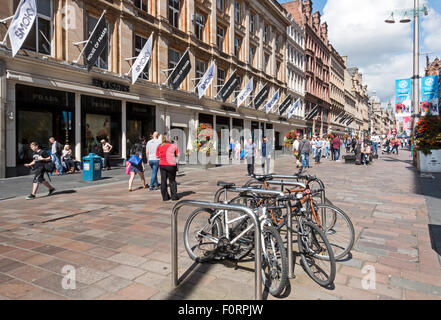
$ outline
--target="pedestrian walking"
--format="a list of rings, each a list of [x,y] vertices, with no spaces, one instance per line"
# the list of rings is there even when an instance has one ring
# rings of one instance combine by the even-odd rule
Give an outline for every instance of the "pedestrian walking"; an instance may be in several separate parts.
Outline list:
[[[58,141],[56,141],[54,137],[49,138],[49,140],[51,144],[51,158],[56,167],[56,171],[59,175],[63,175],[63,167],[61,161],[61,159],[63,147]]]
[[[396,154],[397,156],[399,152],[398,149],[400,145],[400,142],[398,138],[396,137],[395,136],[392,140],[392,154],[395,150]]]
[[[321,157],[322,153],[323,143],[320,137],[318,137],[315,142],[316,153],[315,156],[315,163],[316,165],[320,164]]]
[[[331,133],[329,137],[330,145],[331,161],[334,161],[335,159],[335,152],[333,147],[332,140],[336,137],[332,134]]]
[[[300,143],[301,140],[300,135],[297,135],[295,140],[293,144],[293,152],[296,159],[296,168],[299,168],[301,164],[300,159],[301,157],[299,149]]]
[[[137,174],[139,175],[144,189],[147,189],[147,186],[146,186],[144,173],[145,169],[144,163],[142,160],[143,156],[142,151],[142,145],[137,143],[132,147],[132,148],[130,152],[130,157],[128,161],[129,161],[130,165],[129,171],[130,175],[129,184],[129,192],[133,191],[132,185],[136,175]]]
[[[265,135],[263,139],[261,147],[261,152],[262,170],[264,175],[268,175],[269,173],[273,149],[272,144]]]
[[[331,144],[334,150],[334,159],[335,161],[339,161],[340,153],[341,141],[339,137],[338,136],[334,136],[336,137],[332,140]]]
[[[374,156],[378,156],[378,147],[379,143],[381,146],[381,141],[379,136],[374,132],[371,139],[372,143],[372,153]]]
[[[330,146],[330,142],[328,138],[327,137],[323,140],[324,150],[324,157],[325,159],[329,159]]]
[[[176,159],[179,155],[179,151],[177,145],[171,143],[167,135],[163,133],[162,138],[162,143],[158,147],[156,151],[156,155],[160,160],[161,186],[161,192],[163,201],[167,201],[171,199],[173,201],[179,200],[177,192],[176,174],[177,172],[176,163]],[[170,189],[171,197],[168,192],[168,182],[170,185]]]
[[[248,176],[252,176],[254,173],[254,166],[255,160],[256,146],[252,138],[250,138],[245,146],[245,157],[247,161],[247,168]]]
[[[157,148],[162,144],[161,139],[159,139],[159,133],[155,131],[152,136],[152,139],[147,142],[146,149],[146,158],[148,159],[148,163],[151,168],[152,171],[151,178],[149,186],[150,191],[159,189],[159,184],[157,176],[159,168],[160,162],[160,161],[156,154]]]
[[[48,196],[52,195],[55,190],[55,188],[45,180],[44,175],[47,172],[53,171],[47,167],[54,166],[53,162],[51,161],[52,157],[47,151],[41,150],[37,142],[31,142],[30,148],[33,152],[33,162],[23,165],[26,167],[30,167],[34,175],[32,193],[26,197],[27,200],[31,200],[35,199],[40,184],[42,184],[49,189]]]
[[[110,154],[113,148],[113,147],[109,142],[104,139],[102,139],[101,142],[102,149],[104,157],[104,166],[106,170],[111,170],[110,163]],[[141,147],[141,155],[142,153],[142,145]]]
[[[240,160],[241,146],[240,142],[237,140],[236,139],[235,146],[235,160]]]
[[[299,145],[299,149],[301,156],[302,164],[302,168],[310,168],[309,163],[309,156],[312,150],[310,142],[306,134],[304,137],[302,141],[301,141]]]

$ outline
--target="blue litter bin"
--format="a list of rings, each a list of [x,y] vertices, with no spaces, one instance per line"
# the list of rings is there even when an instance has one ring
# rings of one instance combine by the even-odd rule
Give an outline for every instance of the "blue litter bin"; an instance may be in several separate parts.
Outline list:
[[[93,153],[91,153],[87,156],[83,157],[83,181],[92,181],[99,180],[101,179],[102,165],[102,158]]]

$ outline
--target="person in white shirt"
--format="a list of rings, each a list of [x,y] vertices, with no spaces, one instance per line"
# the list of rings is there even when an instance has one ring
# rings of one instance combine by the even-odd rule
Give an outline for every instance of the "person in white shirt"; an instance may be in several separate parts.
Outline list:
[[[299,134],[298,136],[297,134],[296,139],[293,144],[293,151],[296,158],[296,167],[299,168],[301,163],[300,162],[300,153],[299,148],[300,142],[301,140]]]
[[[374,132],[371,139],[372,143],[372,151],[373,155],[378,155],[378,146],[381,142],[381,140],[379,136]]]
[[[154,132],[151,140],[149,140],[146,146],[146,155],[150,166],[152,170],[152,174],[150,183],[149,188],[151,191],[154,190],[158,190],[159,188],[159,183],[157,178],[157,174],[159,169],[159,162],[160,162],[156,155],[156,151],[158,147],[162,143],[160,139],[159,138],[159,134],[158,132]]]

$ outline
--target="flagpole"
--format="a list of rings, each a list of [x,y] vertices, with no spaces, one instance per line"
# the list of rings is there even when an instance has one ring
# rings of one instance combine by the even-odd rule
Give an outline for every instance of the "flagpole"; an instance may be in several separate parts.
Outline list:
[[[17,13],[17,12],[20,8],[24,0],[20,0],[19,5],[18,5],[16,10],[13,16],[6,18],[2,20],[1,21],[2,24],[6,24],[6,22],[14,18]],[[6,40],[9,34],[10,25],[7,30],[4,38],[2,42],[1,41],[1,45],[6,46]]]

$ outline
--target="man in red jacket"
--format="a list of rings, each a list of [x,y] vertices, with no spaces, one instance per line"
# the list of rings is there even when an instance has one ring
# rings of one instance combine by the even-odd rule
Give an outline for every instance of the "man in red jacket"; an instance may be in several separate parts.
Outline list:
[[[340,139],[338,136],[334,136],[336,137],[331,141],[331,145],[334,151],[334,159],[335,161],[339,161],[340,153],[341,140]]]

